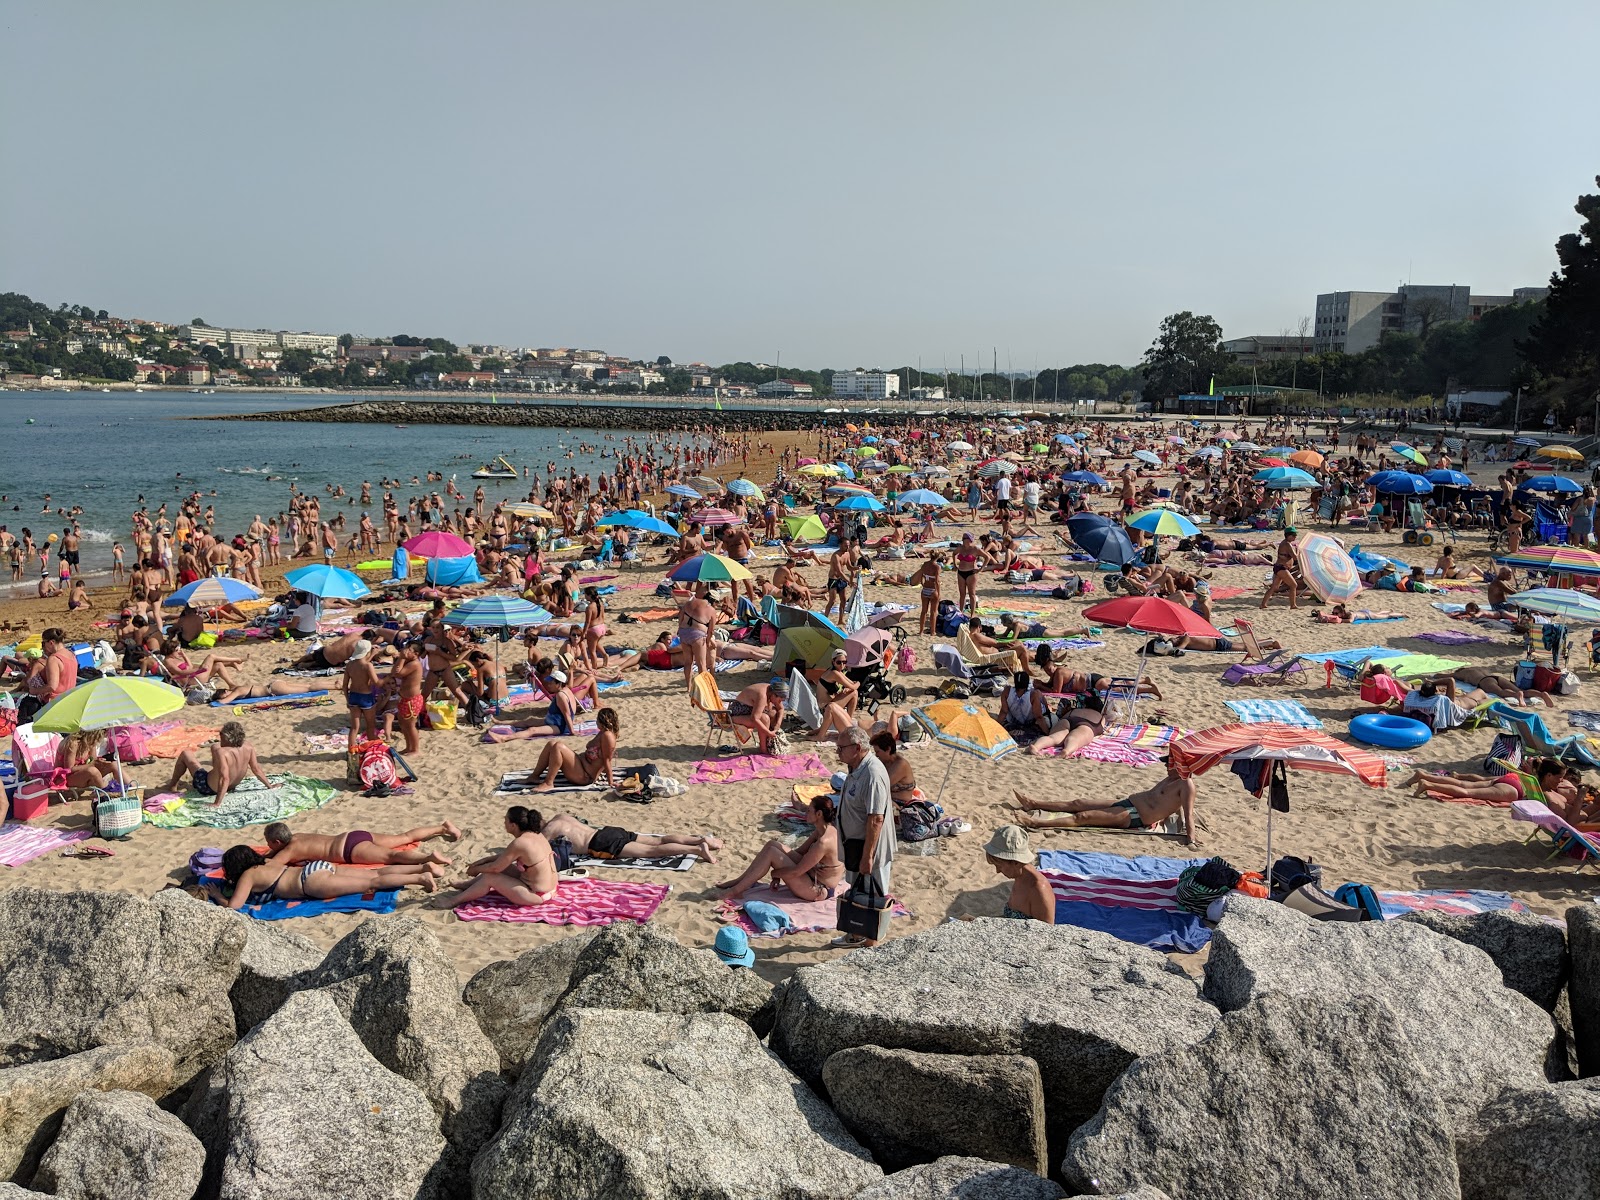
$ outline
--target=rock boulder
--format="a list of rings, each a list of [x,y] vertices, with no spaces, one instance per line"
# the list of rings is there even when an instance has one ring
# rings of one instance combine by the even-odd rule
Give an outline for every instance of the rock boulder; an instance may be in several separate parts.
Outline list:
[[[825,1061],[839,1050],[866,1045],[952,1054],[1016,1054],[1034,1059],[1043,1079],[1049,1133],[1053,1143],[1094,1114],[1109,1084],[1139,1056],[1198,1041],[1214,1025],[1220,1014],[1200,998],[1195,983],[1156,952],[1079,928],[994,918],[949,924],[820,965],[800,968],[780,994],[770,1045],[806,1082],[820,1086]]]
[[[1463,1200],[1597,1200],[1600,1196],[1600,1080],[1583,1080],[1528,1089],[1506,1089],[1483,1109],[1471,1130],[1457,1139],[1457,1156],[1461,1174]]]
[[[1571,974],[1568,988],[1571,1022],[1580,1076],[1585,1078],[1600,1076],[1600,905],[1591,903],[1569,907],[1565,914],[1571,963]]]
[[[1032,1059],[1017,1055],[944,1055],[869,1046],[843,1049],[828,1058],[822,1076],[834,1110],[886,1170],[895,1170],[947,1156],[967,1157],[1018,1166],[1037,1175],[1048,1175],[1044,1098],[1038,1065]]]
[[[506,1123],[473,1164],[474,1200],[571,1200],[580,1196],[613,1200],[689,1200],[701,1197],[782,1197],[786,1200],[846,1200],[883,1175],[834,1114],[761,1045],[748,1025],[724,1013],[683,1015],[565,1008],[548,1022],[506,1109]]]
[[[971,1157],[947,1156],[928,1163],[907,1168],[889,1176],[858,1193],[854,1200],[1059,1200],[1066,1195],[1059,1185],[1024,1169]]]
[[[1226,1012],[1235,1010],[1266,994],[1343,997],[1371,995],[1388,1001],[1437,1092],[1444,1097],[1455,1121],[1465,1123],[1501,1086],[1542,1084],[1556,1031],[1548,1013],[1503,983],[1500,969],[1483,951],[1410,922],[1323,923],[1272,902],[1234,897],[1214,935],[1205,971],[1205,994]]]
[[[304,980],[323,960],[323,951],[309,939],[281,928],[279,922],[250,921],[238,975],[230,991],[237,1035],[242,1036],[273,1014],[293,992],[303,986]]]
[[[548,944],[532,948],[515,959],[495,962],[481,969],[467,984],[462,997],[499,1053],[503,1070],[516,1075],[537,1041],[542,1026],[572,982],[573,968],[598,931],[584,928]]]
[[[330,996],[316,991],[297,993],[230,1051],[220,1069],[219,1085],[226,1102],[220,1188],[221,1200],[303,1200],[307,1197],[336,1196],[357,1200],[430,1200],[439,1193],[439,1160],[446,1147],[433,1106],[417,1086],[387,1069],[370,1054]]]
[[[80,1094],[66,1111],[59,1136],[43,1158],[34,1180],[35,1188],[69,1200],[191,1200],[199,1184],[205,1159],[205,1149],[181,1121],[160,1109],[147,1095],[129,1091],[90,1092]]]
[[[1486,952],[1500,970],[1505,986],[1523,994],[1549,1013],[1554,1011],[1568,975],[1568,958],[1565,933],[1561,929],[1527,913],[1493,912],[1465,915],[1422,912],[1405,915],[1400,920],[1415,923]]]
[[[107,1045],[132,1044],[165,1046],[173,1052],[181,1082],[222,1056],[235,1039],[234,1018],[228,998],[247,936],[243,917],[177,893],[182,902],[152,902],[118,892],[55,892],[21,886],[0,894],[0,1042],[0,1067],[45,1061]]]
[[[164,1097],[178,1085],[176,1061],[170,1049],[153,1045],[118,1045],[90,1050],[48,1062],[0,1069],[0,1177],[30,1179],[41,1155],[59,1129],[62,1116],[74,1100],[87,1091],[135,1090],[154,1098]]]
[[[1457,1200],[1460,1194],[1448,1112],[1393,1008],[1371,995],[1301,996],[1272,991],[1228,1016],[1200,1043],[1140,1058],[1109,1090],[1102,1111],[1073,1134],[1061,1172],[1070,1184],[1101,1194],[1145,1182],[1188,1200],[1272,1200],[1299,1195],[1371,1197],[1387,1200]]]

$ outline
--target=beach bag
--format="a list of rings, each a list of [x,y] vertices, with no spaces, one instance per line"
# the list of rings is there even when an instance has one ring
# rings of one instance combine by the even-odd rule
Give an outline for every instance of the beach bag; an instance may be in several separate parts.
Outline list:
[[[1033,577],[1030,571],[1022,570],[1009,570],[1005,576],[1005,582],[1009,584],[1025,584],[1031,582]]]
[[[107,793],[98,793],[92,802],[92,817],[95,835],[108,840],[127,838],[143,823],[143,813],[140,798],[136,795],[118,796],[114,797]]]
[[[897,656],[897,668],[900,673],[905,674],[914,672],[916,668],[916,654],[914,648],[907,643],[899,648]]]
[[[1559,695],[1572,695],[1578,692],[1580,685],[1579,678],[1572,670],[1563,670],[1555,689]]]
[[[836,925],[840,933],[881,941],[888,935],[893,902],[884,894],[881,886],[871,873],[858,876],[853,888],[838,899]]]
[[[384,742],[375,741],[364,743],[356,749],[359,759],[357,778],[363,789],[370,789],[378,785],[393,787],[398,783],[398,771],[389,748]]]
[[[1214,858],[1186,868],[1180,874],[1175,894],[1178,906],[1189,912],[1204,915],[1212,902],[1234,890],[1240,879],[1240,873],[1222,858]]]
[[[1321,886],[1321,867],[1296,856],[1283,856],[1273,864],[1270,874],[1272,898],[1278,900],[1301,887],[1309,884]]]
[[[191,854],[187,867],[187,882],[202,882],[213,873],[222,869],[223,851],[220,847],[202,847]]]
[[[1363,914],[1362,919],[1380,921],[1384,919],[1382,909],[1374,890],[1368,885],[1356,883],[1347,883],[1340,886],[1334,893],[1334,897],[1338,902],[1360,910]]]
[[[1503,773],[1508,770],[1514,771],[1521,766],[1523,759],[1523,748],[1520,736],[1514,733],[1497,733],[1483,762],[1483,771],[1493,773]]]
[[[154,757],[149,750],[148,736],[143,729],[137,726],[125,726],[114,728],[108,731],[107,738],[114,756],[126,765],[137,765],[152,761]]]
[[[450,700],[431,701],[426,704],[426,712],[428,719],[428,727],[435,730],[454,729],[457,725],[458,710],[455,701]]]
[[[1527,659],[1517,661],[1514,670],[1514,685],[1519,689],[1527,689],[1532,687],[1539,666],[1535,661]]]
[[[558,873],[571,869],[574,857],[573,845],[567,837],[558,837],[550,841],[551,852],[555,867]]]
[[[939,826],[944,813],[940,806],[928,801],[913,801],[899,807],[896,819],[896,832],[899,840],[911,843],[923,841],[939,836]]]

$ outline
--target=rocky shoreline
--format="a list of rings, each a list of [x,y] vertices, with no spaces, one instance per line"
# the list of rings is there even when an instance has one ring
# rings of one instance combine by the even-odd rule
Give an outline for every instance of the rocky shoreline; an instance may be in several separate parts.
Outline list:
[[[0,1180],[0,1200],[51,1194],[81,1200],[246,1200],[335,1195],[362,1200],[712,1200],[1061,1200],[1069,1189],[1136,1200],[1273,1200],[1302,1193],[1425,1200],[1553,1200],[1597,1194],[1600,1160],[1600,909],[1570,908],[1567,929],[1509,912],[1350,925],[1317,923],[1280,905],[1233,897],[1200,982],[1156,952],[1083,929],[995,918],[951,924],[803,969],[776,987],[644,924],[591,929],[485,968],[463,989],[431,932],[403,915],[369,919],[324,954],[300,936],[168,890],[154,897],[19,888],[0,895]]]

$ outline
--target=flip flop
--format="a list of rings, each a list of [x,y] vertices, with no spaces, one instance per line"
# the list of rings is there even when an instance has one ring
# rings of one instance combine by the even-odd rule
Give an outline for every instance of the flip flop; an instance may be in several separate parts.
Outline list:
[[[115,852],[110,849],[98,847],[89,847],[85,846],[63,851],[61,856],[70,858],[87,859],[96,859],[113,857]]]

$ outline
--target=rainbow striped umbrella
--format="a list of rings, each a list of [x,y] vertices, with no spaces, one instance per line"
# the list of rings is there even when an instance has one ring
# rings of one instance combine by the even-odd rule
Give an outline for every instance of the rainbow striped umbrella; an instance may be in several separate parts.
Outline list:
[[[1151,508],[1137,514],[1127,521],[1127,525],[1158,536],[1191,537],[1199,533],[1198,527],[1184,515],[1162,508]]]
[[[1391,445],[1391,450],[1400,456],[1416,464],[1426,466],[1428,461],[1426,456],[1414,447],[1404,443],[1396,443]]]
[[[753,577],[750,571],[736,561],[717,554],[703,554],[692,557],[673,570],[667,578],[678,581],[723,582],[749,580]]]
[[[1326,603],[1347,602],[1364,589],[1360,574],[1350,556],[1334,538],[1318,533],[1304,533],[1298,539],[1295,546],[1296,555],[1307,583]]]
[[[690,523],[706,526],[729,526],[743,523],[743,519],[731,512],[720,508],[710,508],[687,514],[685,519]]]
[[[1578,574],[1600,574],[1600,554],[1569,545],[1554,545],[1550,546],[1525,547],[1514,554],[1495,558],[1496,563],[1521,569]]]

